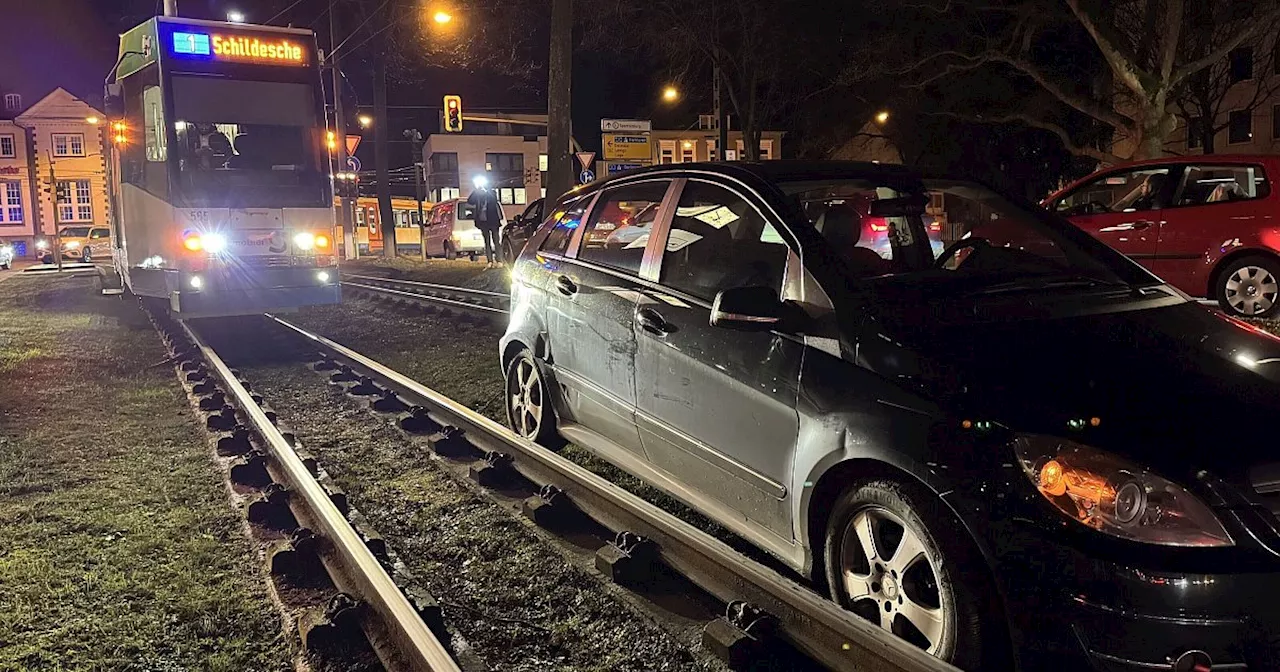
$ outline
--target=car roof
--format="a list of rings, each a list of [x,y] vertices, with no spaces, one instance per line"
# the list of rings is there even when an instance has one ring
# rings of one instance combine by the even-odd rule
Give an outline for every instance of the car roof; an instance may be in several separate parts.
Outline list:
[[[901,179],[920,179],[921,174],[902,165],[849,161],[820,161],[774,160],[759,162],[691,162],[655,165],[624,172],[609,178],[578,187],[576,193],[589,193],[618,181],[645,175],[655,175],[676,174],[693,171],[718,174],[736,178],[751,177],[770,182],[837,179],[866,179],[870,180]]]

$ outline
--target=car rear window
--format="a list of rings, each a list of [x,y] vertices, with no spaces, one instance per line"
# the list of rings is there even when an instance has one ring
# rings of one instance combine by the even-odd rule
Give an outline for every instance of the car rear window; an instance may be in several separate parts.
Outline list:
[[[1270,194],[1270,184],[1261,165],[1225,165],[1191,165],[1186,168],[1179,194],[1175,199],[1175,205],[1182,206],[1206,205],[1264,198]]]

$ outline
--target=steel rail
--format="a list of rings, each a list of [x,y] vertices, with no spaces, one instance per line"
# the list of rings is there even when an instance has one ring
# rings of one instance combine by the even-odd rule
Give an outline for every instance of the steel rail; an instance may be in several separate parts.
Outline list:
[[[343,280],[341,284],[346,287],[352,288],[423,303],[437,304],[497,318],[506,316],[510,313],[504,309],[443,297],[404,291],[392,288],[347,281]]]
[[[577,464],[541,446],[517,436],[506,427],[487,418],[396,371],[349,348],[294,325],[278,317],[269,315],[274,321],[363,374],[386,385],[409,403],[421,405],[440,423],[462,429],[466,437],[479,448],[511,455],[513,467],[535,484],[556,484],[579,510],[611,530],[633,532],[653,540],[663,562],[724,603],[742,599],[757,606],[776,619],[779,634],[808,656],[837,671],[960,672],[951,666],[881,628],[851,614],[810,589],[745,556],[715,538]]]
[[[448,293],[460,294],[505,301],[509,299],[508,294],[485,290],[426,282],[357,274],[342,273],[341,277],[364,281],[371,281],[410,286]]]
[[[246,415],[263,441],[292,491],[303,499],[316,532],[327,541],[342,571],[341,578],[350,582],[350,586],[377,614],[386,633],[400,656],[411,669],[426,672],[460,672],[460,668],[443,645],[430,630],[419,614],[292,448],[229,367],[187,322],[182,322],[184,330],[197,347],[233,403]]]

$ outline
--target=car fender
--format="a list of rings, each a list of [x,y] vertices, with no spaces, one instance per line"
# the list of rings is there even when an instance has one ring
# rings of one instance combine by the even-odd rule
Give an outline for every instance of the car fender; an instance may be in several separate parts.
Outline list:
[[[1224,239],[1219,245],[1209,249],[1204,258],[1201,273],[1197,273],[1196,284],[1207,288],[1206,296],[1216,299],[1216,282],[1218,274],[1225,265],[1242,256],[1259,255],[1280,259],[1280,227],[1251,231],[1248,235]]]

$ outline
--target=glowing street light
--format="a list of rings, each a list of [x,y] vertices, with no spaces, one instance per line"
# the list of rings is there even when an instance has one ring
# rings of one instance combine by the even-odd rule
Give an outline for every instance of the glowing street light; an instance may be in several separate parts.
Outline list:
[[[236,10],[230,10],[227,15],[227,20],[232,23],[245,23],[246,19],[245,15],[241,12]]]
[[[95,116],[88,116],[85,120],[88,124],[93,125],[98,125],[100,121],[99,117]]]
[[[678,100],[680,95],[678,90],[673,86],[668,86],[663,90],[662,97],[665,102],[674,102]]]
[[[367,128],[371,126],[373,122],[372,116],[367,115],[359,115],[358,120],[359,123],[362,128]]]
[[[889,112],[886,110],[882,110],[875,115],[875,121],[879,124],[883,125],[889,120],[890,116]]]
[[[434,13],[432,18],[435,23],[442,25],[450,23],[453,19],[452,15],[448,12],[443,10],[439,10]]]

